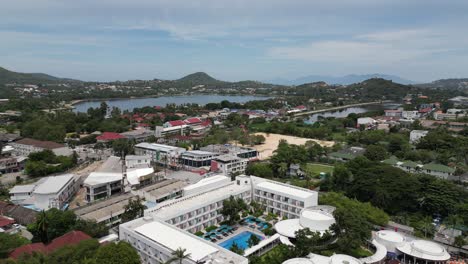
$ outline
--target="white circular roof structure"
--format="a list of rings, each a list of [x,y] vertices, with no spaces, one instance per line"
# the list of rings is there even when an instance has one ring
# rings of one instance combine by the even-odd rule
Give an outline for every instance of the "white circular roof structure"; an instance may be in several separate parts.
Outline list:
[[[398,246],[402,246],[405,242],[405,237],[401,234],[391,230],[381,230],[376,233],[375,240],[379,243],[383,245],[384,245],[388,252],[396,253],[396,249]]]
[[[282,263],[283,264],[314,264],[310,259],[304,258],[292,258],[294,259],[290,259]]]
[[[361,264],[363,263],[359,260],[351,256],[342,254],[336,254],[332,256],[331,255],[329,264]]]
[[[287,237],[294,238],[295,236],[295,232],[302,229],[307,228],[314,232],[324,232],[329,230],[330,226],[336,222],[333,215],[328,212],[323,210],[311,209],[304,209],[301,213],[299,219],[290,219],[281,221],[275,224],[275,230],[280,234]]]
[[[403,253],[410,256],[421,259],[433,261],[446,261],[450,259],[450,255],[443,246],[431,241],[423,240],[414,240],[414,241],[406,243],[402,245],[397,247],[398,250]]]

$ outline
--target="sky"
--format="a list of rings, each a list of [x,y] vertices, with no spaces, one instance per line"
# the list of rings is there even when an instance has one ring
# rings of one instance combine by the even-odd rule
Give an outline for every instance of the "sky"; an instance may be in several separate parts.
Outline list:
[[[292,79],[309,75],[328,75],[335,76],[377,73],[397,75],[407,79],[423,82],[444,78],[468,77],[468,0],[216,0],[20,0],[4,1],[0,6],[0,66],[18,72],[41,72],[57,76],[84,80],[107,81],[137,79],[176,79],[194,72],[203,71],[218,79],[230,81],[247,80]]]

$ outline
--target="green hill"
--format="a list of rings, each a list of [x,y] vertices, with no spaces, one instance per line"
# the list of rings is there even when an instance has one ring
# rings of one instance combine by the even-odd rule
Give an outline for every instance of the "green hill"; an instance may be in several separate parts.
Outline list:
[[[211,84],[216,84],[225,83],[222,81],[220,81],[214,78],[203,72],[195,72],[197,73],[190,74],[184,77],[177,80],[175,81],[179,82],[183,82],[190,83],[194,85]]]
[[[8,70],[4,68],[0,67],[0,84],[11,83],[26,83],[33,84],[53,82],[68,81],[75,81],[70,79],[64,79],[56,77],[42,73],[21,73]]]

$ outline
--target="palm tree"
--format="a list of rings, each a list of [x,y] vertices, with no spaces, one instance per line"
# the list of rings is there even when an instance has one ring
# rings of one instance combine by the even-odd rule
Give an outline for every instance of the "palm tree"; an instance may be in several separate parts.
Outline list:
[[[49,242],[48,233],[48,228],[49,222],[47,218],[47,214],[46,213],[43,209],[39,215],[39,218],[37,222],[37,229],[40,235],[42,242],[47,243]]]
[[[429,216],[427,216],[422,219],[422,227],[424,231],[424,237],[427,238],[427,233],[433,229],[432,218]]]
[[[280,177],[284,177],[286,174],[288,170],[288,164],[284,162],[282,162],[279,164],[278,171],[280,175]]]
[[[186,254],[186,249],[179,248],[173,252],[172,251],[172,255],[173,257],[166,262],[164,263],[166,264],[170,264],[174,262],[174,261],[178,261],[179,264],[182,264],[182,261],[185,259],[189,258],[191,254],[189,253]]]

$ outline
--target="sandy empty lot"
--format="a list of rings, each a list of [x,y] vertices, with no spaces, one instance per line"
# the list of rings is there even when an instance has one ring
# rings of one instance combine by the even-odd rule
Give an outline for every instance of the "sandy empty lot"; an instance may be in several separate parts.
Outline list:
[[[259,159],[262,160],[270,158],[272,155],[274,150],[276,150],[279,144],[279,141],[282,139],[286,140],[289,144],[302,145],[309,141],[313,141],[323,146],[327,147],[331,147],[336,143],[333,141],[326,141],[314,139],[306,138],[277,134],[256,133],[254,135],[263,135],[266,139],[264,144],[253,146],[259,153]]]

